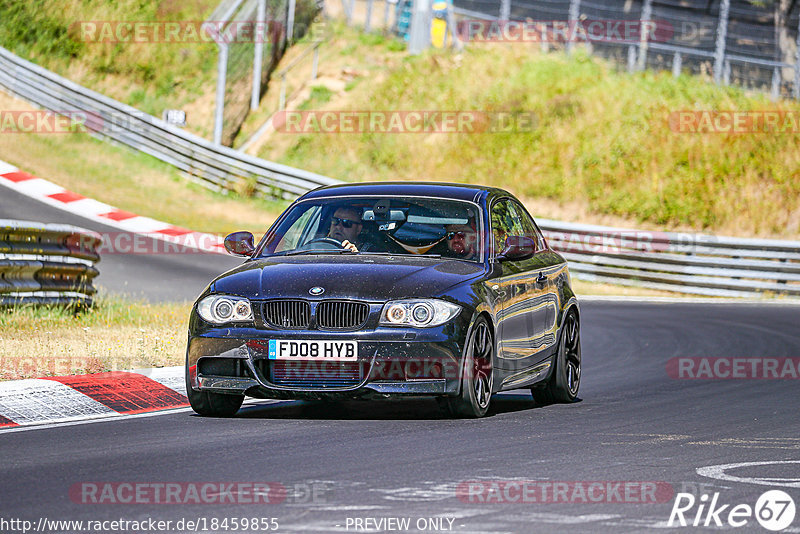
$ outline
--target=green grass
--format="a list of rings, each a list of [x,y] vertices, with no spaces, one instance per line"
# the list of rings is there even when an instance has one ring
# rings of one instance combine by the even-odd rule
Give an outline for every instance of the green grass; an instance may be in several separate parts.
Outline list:
[[[214,86],[217,49],[214,43],[127,42],[123,43],[86,42],[80,34],[81,23],[103,21],[153,22],[158,21],[202,21],[219,2],[212,0],[144,2],[138,0],[117,0],[113,2],[98,0],[6,0],[0,4],[0,45],[23,57],[102,93],[135,106],[148,113],[158,116],[167,108],[182,107]]]
[[[332,91],[326,87],[322,86],[312,86],[308,99],[301,103],[298,109],[303,110],[316,109],[316,106],[323,105],[330,101],[333,95]]]
[[[346,100],[332,100],[330,109],[371,110],[472,110],[534,113],[538,120],[530,131],[508,133],[392,134],[379,133],[295,135],[280,154],[266,146],[260,153],[285,163],[344,180],[426,179],[488,184],[507,188],[520,196],[581,204],[591,212],[664,227],[724,232],[746,235],[800,236],[800,154],[797,134],[692,134],[672,132],[667,121],[671,112],[682,110],[800,110],[797,102],[771,103],[765,95],[747,93],[737,88],[720,88],[703,79],[685,75],[675,78],[665,71],[628,74],[602,60],[578,52],[571,57],[558,53],[544,55],[531,47],[509,46],[469,46],[460,54],[436,51],[385,63],[381,72],[371,71],[369,84],[361,76],[348,83]],[[388,45],[380,38],[370,37],[351,40],[350,48],[371,44],[373,54],[380,54]]]

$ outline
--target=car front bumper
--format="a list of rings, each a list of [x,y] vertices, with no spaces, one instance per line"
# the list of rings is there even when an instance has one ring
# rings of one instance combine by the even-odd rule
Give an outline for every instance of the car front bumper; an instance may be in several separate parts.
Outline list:
[[[190,387],[196,390],[273,399],[307,399],[442,395],[455,395],[459,393],[465,330],[463,326],[451,323],[440,327],[421,329],[381,328],[365,332],[329,332],[315,331],[289,332],[267,331],[250,328],[212,328],[189,338],[187,350],[187,374]],[[339,364],[314,369],[313,363],[284,360],[270,360],[265,347],[269,339],[282,340],[358,340],[358,360],[348,363],[346,380],[338,375]],[[283,379],[278,381],[276,369],[279,364]]]

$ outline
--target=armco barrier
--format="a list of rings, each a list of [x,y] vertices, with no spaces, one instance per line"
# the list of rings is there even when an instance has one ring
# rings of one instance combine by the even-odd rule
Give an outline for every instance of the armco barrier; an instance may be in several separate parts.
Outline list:
[[[251,187],[262,195],[290,199],[319,186],[338,183],[337,180],[243,154],[228,147],[219,146],[124,104],[83,87],[19,57],[0,46],[0,87],[28,102],[55,112],[84,112],[90,114],[88,122],[95,134],[151,155],[176,167],[202,184],[216,190],[234,190],[241,186]]]
[[[749,297],[768,292],[800,297],[800,242],[762,239],[745,239],[703,234],[648,231],[569,223],[543,219],[538,219],[539,225],[552,248],[559,251],[568,260],[571,273],[577,278],[590,281],[639,286],[713,296]]]
[[[74,304],[91,305],[95,290],[91,282],[99,273],[94,265],[101,259],[97,251],[102,241],[101,235],[75,226],[0,219],[0,307],[22,303],[53,304]]]

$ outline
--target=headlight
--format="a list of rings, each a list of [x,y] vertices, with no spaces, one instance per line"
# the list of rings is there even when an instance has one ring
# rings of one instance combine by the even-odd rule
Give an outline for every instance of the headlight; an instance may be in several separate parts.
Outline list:
[[[401,300],[389,302],[385,305],[381,314],[380,325],[398,326],[429,327],[438,326],[447,322],[456,317],[461,310],[460,306],[445,301],[433,299],[414,299],[410,300]]]
[[[215,324],[222,324],[234,322],[251,322],[254,320],[251,306],[249,300],[245,298],[225,295],[211,295],[201,300],[197,306],[197,311],[201,318],[208,322]]]

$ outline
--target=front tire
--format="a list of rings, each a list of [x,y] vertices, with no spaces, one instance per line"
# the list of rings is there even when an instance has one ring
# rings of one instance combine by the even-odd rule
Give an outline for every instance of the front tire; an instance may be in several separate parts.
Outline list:
[[[481,316],[476,322],[468,339],[465,355],[465,359],[461,382],[461,392],[459,396],[445,398],[451,415],[474,418],[482,417],[487,413],[491,398],[493,383],[493,373],[494,345],[492,332],[486,320]]]
[[[537,404],[550,404],[556,402],[570,403],[576,400],[580,385],[581,371],[580,329],[577,315],[572,310],[567,313],[562,330],[554,365],[551,375],[544,384],[538,384],[531,388],[532,395]]]
[[[186,382],[187,396],[193,410],[198,414],[202,416],[215,417],[229,417],[234,415],[240,408],[245,397],[241,395],[234,395],[222,394],[205,391],[196,391],[192,388],[187,368],[186,375]]]

